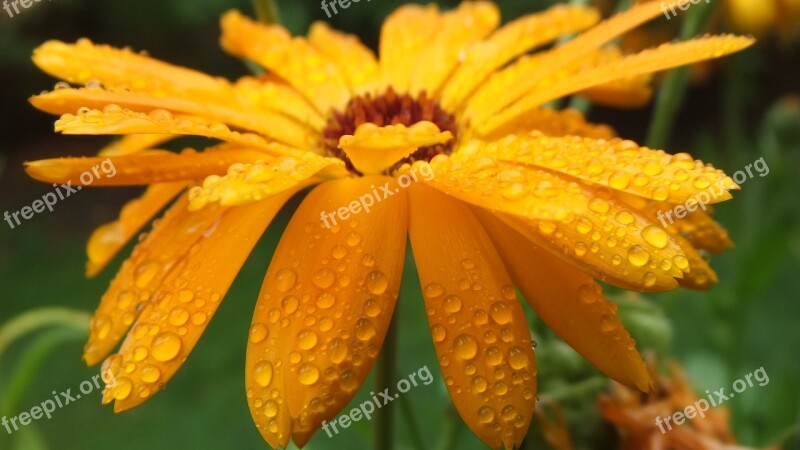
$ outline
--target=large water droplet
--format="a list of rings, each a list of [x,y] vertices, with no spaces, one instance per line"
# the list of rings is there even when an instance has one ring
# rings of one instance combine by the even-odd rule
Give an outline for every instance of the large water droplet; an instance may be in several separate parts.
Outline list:
[[[431,327],[431,332],[434,342],[442,342],[446,337],[446,328],[441,325],[435,325]]]
[[[356,336],[359,340],[366,341],[370,340],[374,338],[376,334],[376,330],[373,324],[369,319],[365,318],[361,318],[357,320],[356,325],[355,332]]]
[[[641,267],[647,264],[650,259],[650,255],[648,251],[642,247],[638,245],[633,245],[628,251],[627,256],[630,263],[637,267]]]
[[[512,313],[511,308],[503,302],[496,302],[491,305],[490,311],[490,315],[493,320],[498,324],[502,325],[511,322],[512,318]]]
[[[315,347],[318,341],[316,333],[310,330],[303,330],[298,333],[297,340],[297,344],[300,349],[305,350],[309,350]]]
[[[443,308],[446,312],[451,313],[455,313],[461,310],[462,304],[460,298],[454,295],[449,295],[444,298],[443,304]]]
[[[260,323],[252,324],[249,335],[251,343],[257,344],[264,341],[268,335],[268,328],[264,324]]]
[[[141,370],[141,378],[143,382],[148,383],[155,383],[159,379],[161,375],[159,369],[152,365],[145,365]]]
[[[333,285],[335,281],[336,277],[334,271],[328,268],[322,268],[315,272],[312,278],[312,281],[314,285],[321,289],[326,289]]]
[[[319,379],[320,372],[318,368],[314,365],[310,363],[304,363],[298,371],[298,379],[301,384],[308,386],[315,384]]]
[[[668,243],[669,238],[667,232],[661,228],[653,225],[649,225],[642,230],[641,235],[644,240],[651,245],[657,248],[662,249],[666,247]]]
[[[522,348],[517,346],[514,346],[509,349],[508,353],[509,363],[512,368],[516,370],[520,370],[528,366],[528,361],[525,353]]]
[[[490,423],[494,421],[495,414],[491,407],[485,406],[481,406],[478,411],[478,420],[482,423],[486,424]]]
[[[445,293],[445,289],[440,284],[436,283],[430,283],[423,288],[423,293],[425,298],[432,299],[437,298]]]
[[[170,332],[165,332],[158,335],[153,339],[151,348],[153,357],[155,360],[163,362],[169,361],[173,359],[177,356],[181,349],[182,344],[180,338],[176,335]]]
[[[253,371],[253,378],[256,383],[261,387],[265,387],[269,386],[272,380],[273,375],[274,371],[273,366],[269,361],[261,361],[254,366]]]
[[[335,302],[335,296],[329,292],[326,291],[321,293],[317,296],[316,303],[318,307],[323,309],[327,309],[333,306]]]
[[[367,274],[366,279],[366,285],[368,290],[374,295],[379,295],[383,294],[386,290],[388,286],[388,280],[384,273],[376,270],[371,272]]]
[[[478,348],[476,340],[471,335],[465,334],[461,334],[455,338],[453,345],[455,354],[462,359],[471,359],[476,356]]]
[[[276,289],[280,292],[284,293],[287,292],[295,286],[297,278],[297,274],[294,270],[287,268],[283,268],[278,271],[275,277],[276,283]]]

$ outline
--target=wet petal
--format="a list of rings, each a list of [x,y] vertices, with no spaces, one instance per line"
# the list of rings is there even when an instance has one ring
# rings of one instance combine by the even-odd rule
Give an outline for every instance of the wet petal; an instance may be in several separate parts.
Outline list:
[[[644,51],[619,60],[548,83],[546,88],[534,89],[528,94],[501,112],[488,118],[477,127],[478,134],[487,134],[549,101],[589,88],[629,77],[652,73],[701,61],[718,58],[731,53],[737,52],[754,44],[755,40],[751,38],[724,35],[699,38],[684,42],[663,44],[657,48]]]
[[[106,45],[97,45],[86,39],[80,39],[76,44],[69,44],[54,40],[46,42],[35,49],[33,55],[33,61],[42,70],[54,76],[75,84],[85,84],[91,81],[97,81],[110,88],[121,88],[144,92],[181,92],[192,91],[194,95],[212,94],[229,89],[230,85],[226,80],[209,76],[203,73],[164,62],[127,49],[119,49]]]
[[[177,182],[150,185],[142,196],[127,203],[123,207],[117,220],[100,226],[92,233],[87,245],[87,252],[88,258],[86,271],[89,278],[98,274],[108,263],[130,240],[134,235],[162,209],[182,191],[187,187],[189,183]]]
[[[165,110],[153,110],[148,114],[107,106],[103,111],[90,109],[81,111],[78,115],[65,114],[55,123],[55,131],[68,135],[137,134],[186,135],[201,136],[259,149],[274,155],[290,154],[301,155],[306,152],[272,144],[255,134],[232,131],[223,123],[192,116],[174,115]]]
[[[152,231],[148,233],[134,249],[132,254],[122,265],[95,312],[90,325],[90,336],[84,350],[84,359],[90,366],[100,362],[117,344],[139,315],[146,303],[152,298],[155,291],[180,260],[187,254],[190,248],[220,217],[223,211],[219,208],[209,208],[197,213],[189,213],[187,195],[184,195],[169,208],[160,220],[156,221]]]
[[[313,47],[303,38],[292,38],[284,28],[276,25],[265,25],[254,22],[237,11],[228,11],[221,19],[222,30],[221,45],[228,52],[255,62],[275,73],[292,85],[323,112],[327,112],[330,108],[340,108],[346,103],[350,96],[346,81],[340,69],[320,51]]]
[[[321,179],[314,177],[325,168],[341,169],[341,177],[346,173],[343,162],[339,159],[322,157],[307,153],[299,157],[284,157],[248,164],[235,164],[229,168],[226,175],[221,177],[213,175],[205,179],[202,186],[190,190],[190,209],[195,210],[200,209],[211,203],[218,203],[224,206],[233,206],[262,200],[299,185],[308,185]]]
[[[458,412],[473,432],[487,445],[496,450],[504,445],[506,449],[518,448],[527,431],[535,405],[537,371],[526,319],[503,263],[483,228],[465,204],[423,185],[414,185],[409,188],[410,212],[409,233],[421,283],[434,345],[449,393]]]
[[[98,152],[98,156],[120,156],[139,152],[143,150],[147,150],[176,138],[176,136],[157,134],[140,134],[138,135],[129,135],[123,136],[106,146]]]
[[[372,51],[361,43],[356,36],[345,34],[332,29],[325,22],[315,21],[310,28],[308,39],[311,44],[337,65],[347,81],[351,91],[355,94],[361,94],[374,91],[380,84],[380,73],[377,59]]]
[[[244,262],[268,225],[286,201],[296,191],[291,191],[273,199],[227,210],[209,227],[205,228],[197,241],[160,284],[125,340],[118,354],[108,357],[103,367],[116,375],[116,386],[107,388],[103,393],[104,404],[115,399],[114,411],[120,412],[137,406],[162,390],[186,360],[207,326]]]
[[[616,132],[608,125],[587,122],[581,113],[572,109],[557,110],[548,108],[540,108],[532,111],[514,124],[514,134],[527,135],[534,131],[538,131],[545,135],[557,137],[570,136],[579,136],[597,139],[612,139],[616,137]],[[486,137],[491,140],[506,137],[500,134]]]
[[[279,112],[294,119],[300,123],[307,125],[313,130],[321,130],[325,125],[322,113],[310,102],[304,98],[301,94],[290,85],[273,74],[266,74],[260,78],[248,77],[243,77],[236,81],[234,88],[239,103],[248,108],[257,109],[264,108]]]
[[[616,315],[616,307],[603,296],[601,288],[590,276],[567,264],[545,250],[538,247],[488,212],[479,208],[473,209],[492,239],[510,272],[515,283],[538,316],[546,323],[548,327],[602,372],[621,383],[648,393],[652,381],[644,362],[637,350],[633,341]]]
[[[732,197],[728,191],[738,189],[736,183],[723,172],[684,153],[672,155],[660,150],[652,150],[628,140],[614,139],[610,140],[585,138],[574,136],[552,137],[534,132],[524,136],[509,136],[487,144],[477,143],[464,146],[457,158],[475,159],[488,158],[536,167],[553,171],[616,190],[659,201],[674,203],[697,202],[696,196],[707,195],[710,203],[725,201]]]
[[[494,30],[499,25],[500,15],[497,6],[490,2],[482,1],[461,2],[457,9],[444,14],[430,41],[415,56],[417,63],[410,80],[410,93],[415,94],[425,91],[432,95],[439,92],[443,84],[459,63],[464,53],[469,46],[483,38]]]
[[[543,12],[527,15],[505,25],[485,40],[474,44],[467,50],[463,59],[453,76],[447,83],[442,94],[442,106],[448,110],[456,110],[467,97],[485,80],[488,75],[516,57],[534,48],[552,41],[561,36],[583,30],[599,21],[599,13],[595,10],[587,7],[558,4]]]
[[[405,248],[407,201],[404,192],[377,203],[345,220],[323,215],[356,202],[360,197],[371,194],[373,186],[391,182],[389,177],[361,177],[323,183],[310,193],[295,213],[276,250],[264,281],[253,318],[247,354],[246,371],[247,398],[251,413],[262,435],[274,447],[287,447],[290,435],[298,446],[303,446],[325,420],[331,420],[354,396],[366,377],[380,349],[391,319],[400,286]]]
[[[409,127],[401,124],[380,127],[371,123],[364,123],[357,128],[354,135],[346,135],[341,137],[339,146],[343,149],[356,168],[363,173],[372,174],[380,173],[395,162],[400,160],[415,152],[418,148],[438,144],[442,144],[451,140],[454,136],[448,131],[442,132],[434,123],[426,121],[420,121]]]
[[[433,4],[425,5],[408,4],[400,7],[393,11],[383,23],[380,38],[380,64],[382,75],[386,83],[398,92],[407,92],[422,50],[428,45],[439,27],[442,19],[437,6]]]
[[[108,107],[113,109],[117,107],[130,109],[142,113],[154,113],[162,117],[166,117],[163,110],[170,112],[205,118],[247,130],[254,131],[268,138],[300,148],[310,147],[316,138],[310,129],[284,115],[265,109],[249,108],[231,101],[235,96],[232,91],[228,99],[222,100],[198,99],[190,96],[184,97],[157,97],[143,93],[123,91],[111,91],[98,88],[82,88],[80,89],[60,89],[33,97],[29,100],[36,108],[52,114],[71,114],[88,109],[103,110]]]
[[[70,183],[78,189],[83,185],[102,186],[140,185],[163,182],[200,180],[210,175],[223,175],[233,163],[256,162],[270,157],[259,151],[242,149],[234,150],[196,152],[190,149],[180,154],[157,150],[151,150],[134,154],[112,157],[84,157],[48,159],[26,163],[25,171],[36,180],[52,183]],[[109,169],[107,173],[99,172],[99,176],[92,176],[89,183],[81,182],[81,176],[87,173],[93,174],[92,170],[97,171],[99,167],[106,167],[113,164],[114,172]]]
[[[559,73],[570,73],[565,68],[573,67],[584,58],[596,52],[606,44],[630,30],[662,14],[660,3],[656,2],[638,4],[623,12],[596,25],[569,42],[529,58],[523,58],[494,75],[477,93],[470,101],[465,116],[474,123],[481,124],[487,119],[492,117],[525,94],[532,91],[545,80]],[[690,0],[678,0],[684,4],[688,4]]]

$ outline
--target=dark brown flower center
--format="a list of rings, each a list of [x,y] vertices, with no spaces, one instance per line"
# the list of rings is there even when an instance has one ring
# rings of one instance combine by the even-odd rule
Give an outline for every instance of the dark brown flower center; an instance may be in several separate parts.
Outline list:
[[[338,146],[340,138],[345,135],[353,135],[357,127],[366,122],[381,126],[401,124],[407,126],[423,121],[429,121],[437,125],[441,131],[450,131],[454,137],[448,143],[422,147],[407,157],[387,168],[386,173],[391,173],[404,164],[422,160],[429,161],[436,155],[451,153],[457,134],[456,119],[454,115],[442,109],[437,101],[428,97],[424,91],[416,97],[406,94],[398,94],[390,87],[385,93],[375,96],[369,94],[353,97],[342,111],[334,110],[329,114],[326,126],[323,131],[323,143],[327,155],[341,159],[352,173],[362,175],[355,168],[343,150]]]

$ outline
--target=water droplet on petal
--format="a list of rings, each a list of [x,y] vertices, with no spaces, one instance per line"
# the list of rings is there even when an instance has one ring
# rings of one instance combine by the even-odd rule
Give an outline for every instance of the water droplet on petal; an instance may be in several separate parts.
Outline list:
[[[461,334],[455,338],[453,345],[455,353],[457,356],[463,359],[471,359],[476,356],[478,348],[476,340],[471,335],[465,334]]]
[[[252,325],[249,335],[251,343],[257,344],[264,341],[268,335],[268,329],[263,323],[257,323]]]
[[[181,349],[182,344],[180,338],[174,334],[169,332],[165,332],[158,335],[153,339],[151,347],[153,358],[158,361],[164,362],[172,360],[177,356]]]
[[[316,333],[310,330],[303,330],[298,333],[297,340],[298,347],[303,350],[309,350],[315,347],[318,341]]]
[[[657,248],[662,249],[666,247],[668,243],[669,239],[667,232],[663,229],[657,226],[649,225],[642,230],[641,235],[644,240],[649,244]]]
[[[254,366],[253,371],[253,379],[259,386],[263,387],[267,387],[271,382],[273,375],[274,371],[273,366],[269,361],[261,361]]]
[[[388,287],[388,280],[384,273],[376,270],[371,272],[367,274],[366,279],[366,286],[369,291],[374,295],[380,295],[384,293]]]
[[[295,286],[297,278],[297,274],[293,269],[285,268],[278,271],[275,278],[276,282],[276,289],[280,292],[284,293],[287,292]]]
[[[319,369],[314,365],[310,363],[304,363],[298,371],[298,379],[301,384],[308,386],[315,384],[319,379]]]
[[[650,259],[650,255],[648,251],[642,247],[638,245],[633,245],[628,251],[628,261],[632,264],[637,267],[641,267],[647,264]]]

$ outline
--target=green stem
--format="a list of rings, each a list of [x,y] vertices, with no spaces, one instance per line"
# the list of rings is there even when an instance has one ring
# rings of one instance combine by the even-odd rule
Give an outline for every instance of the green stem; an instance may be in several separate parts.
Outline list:
[[[396,360],[397,340],[396,319],[398,314],[395,314],[386,335],[379,360],[376,367],[375,384],[375,392],[381,392],[388,388],[392,391],[395,371]],[[393,408],[389,407],[380,409],[376,417],[376,425],[374,442],[376,450],[391,450],[394,448],[393,431],[394,426],[393,419],[394,417]]]
[[[282,23],[279,9],[275,0],[253,0],[256,16],[260,22],[267,24],[280,24]]]
[[[652,148],[665,148],[668,143],[668,138],[673,129],[676,116],[684,101],[690,78],[689,67],[679,67],[669,72],[665,77],[657,95],[654,116],[648,134],[647,145]],[[716,5],[716,1],[710,4],[694,7],[685,13],[686,17],[679,36],[681,40],[687,40],[697,35],[705,27],[713,12]]]
[[[404,421],[405,421],[409,431],[409,435],[413,447],[417,450],[424,450],[426,446],[419,429],[414,419],[410,404],[406,396],[401,396],[399,399],[400,404],[399,404],[401,413]]]
[[[44,307],[25,312],[11,319],[0,327],[0,361],[5,351],[13,342],[27,334],[42,328],[53,326],[64,326],[71,328],[82,330],[88,330],[90,315],[85,312],[66,308],[56,307]]]

